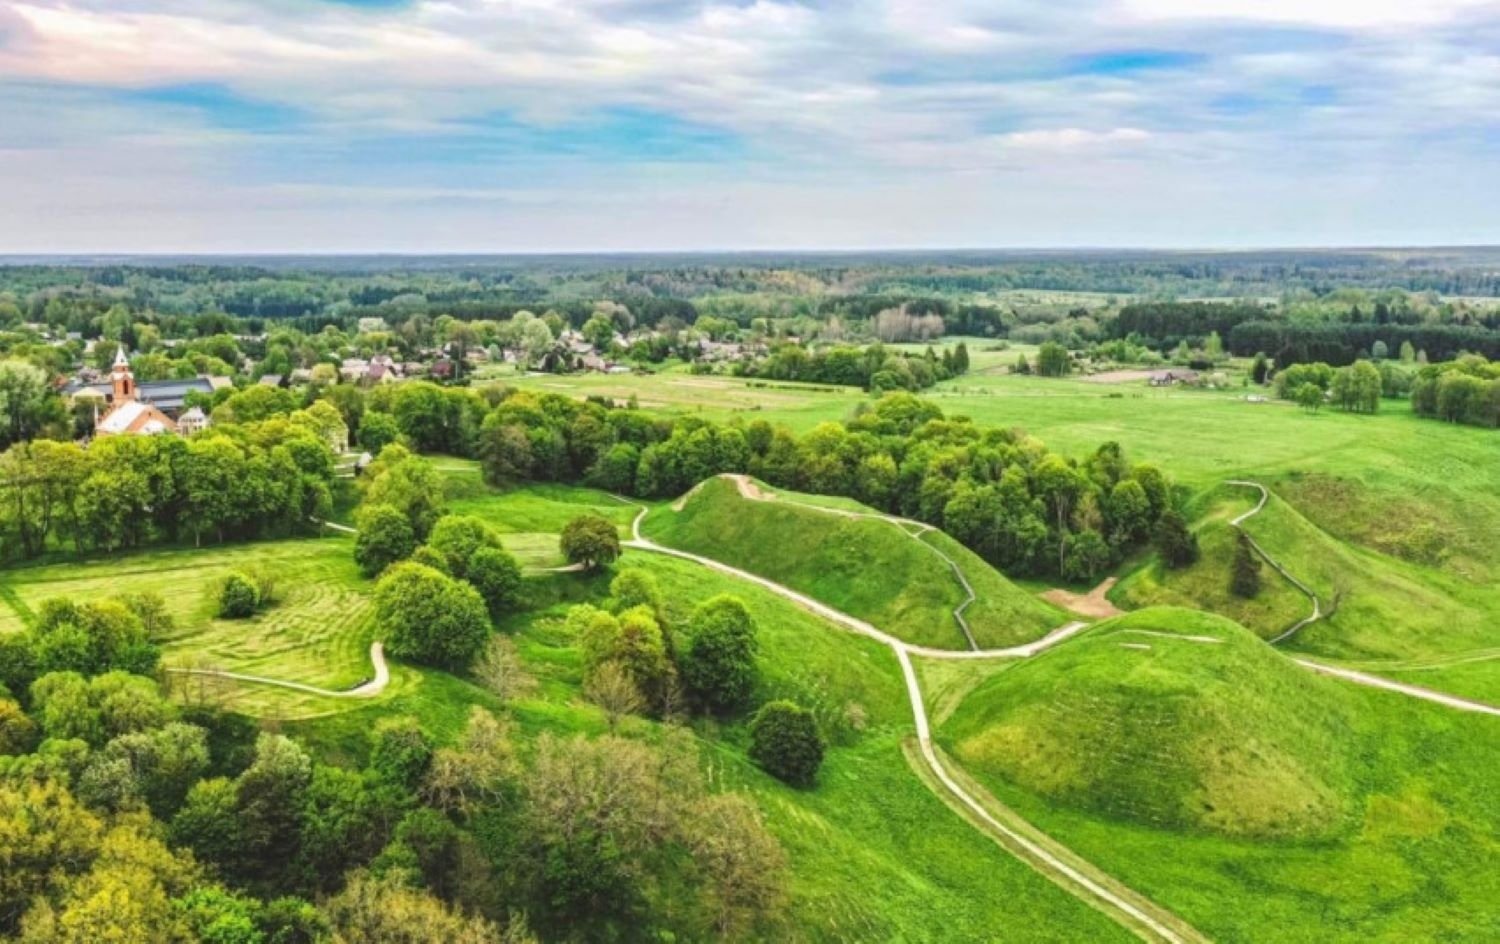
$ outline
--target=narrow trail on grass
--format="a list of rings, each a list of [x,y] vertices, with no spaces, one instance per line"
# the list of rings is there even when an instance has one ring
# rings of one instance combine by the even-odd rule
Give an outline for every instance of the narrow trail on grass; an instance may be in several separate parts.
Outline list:
[[[370,648],[370,657],[375,673],[373,678],[351,689],[333,690],[301,683],[261,676],[210,669],[166,668],[167,673],[214,677],[258,684],[269,685],[325,697],[355,699],[375,697],[383,692],[389,683],[390,675],[383,653],[383,643],[373,642]]]
[[[913,655],[935,658],[1024,658],[1036,655],[1088,627],[1084,622],[1070,623],[1029,644],[1004,649],[959,651],[941,650],[911,645],[865,622],[777,582],[705,556],[660,545],[643,536],[639,527],[650,509],[637,505],[640,510],[631,523],[632,538],[622,546],[687,560],[762,587],[850,631],[875,640],[891,648],[899,663],[912,709],[920,754],[928,769],[953,800],[999,844],[1051,880],[1146,940],[1183,944],[1204,942],[1208,939],[1173,914],[1104,873],[1020,818],[993,797],[979,798],[980,789],[965,788],[944,765],[932,741],[928,714],[912,660]],[[637,504],[616,496],[623,504]]]
[[[934,530],[933,526],[916,520],[873,512],[864,512],[816,505],[785,498],[777,494],[767,495],[747,475],[739,473],[727,473],[723,476],[735,483],[741,496],[748,500],[784,504],[812,511],[855,519],[875,520],[893,525],[905,535],[920,544],[946,564],[967,596],[951,613],[969,645],[971,651],[981,651],[964,614],[977,598],[976,593],[957,562],[927,541],[922,540],[922,536]],[[694,491],[702,487],[701,483],[672,505],[673,510],[681,510]]]
[[[1434,703],[1451,709],[1500,717],[1500,707],[1422,687],[1394,681],[1380,676],[1304,658],[1292,658],[1295,663],[1316,673]],[[1269,499],[1269,492],[1264,485],[1254,481],[1232,480],[1225,484],[1258,489],[1261,497],[1254,507],[1231,520],[1230,525],[1244,534],[1256,552],[1312,602],[1311,614],[1271,640],[1273,646],[1291,637],[1300,630],[1325,616],[1316,593],[1290,573],[1283,565],[1268,554],[1243,527],[1243,523],[1263,510]],[[1469,661],[1484,661],[1496,656],[1492,649],[1473,656]],[[1452,662],[1435,661],[1430,667],[1442,667],[1448,664],[1461,664],[1465,656],[1452,657]],[[1397,669],[1402,667],[1367,663],[1367,667]]]
[[[1321,604],[1316,593],[1290,573],[1284,566],[1265,551],[1243,527],[1243,522],[1260,513],[1269,501],[1270,493],[1265,486],[1257,482],[1241,480],[1232,480],[1225,483],[1232,486],[1252,488],[1259,491],[1260,499],[1254,507],[1231,520],[1229,525],[1245,536],[1256,553],[1312,602],[1312,613],[1269,641],[1275,645],[1293,636],[1302,629],[1324,617]]]

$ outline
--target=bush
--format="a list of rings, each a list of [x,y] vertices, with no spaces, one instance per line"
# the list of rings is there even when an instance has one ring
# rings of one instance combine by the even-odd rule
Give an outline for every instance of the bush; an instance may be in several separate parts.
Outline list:
[[[1249,537],[1244,531],[1238,531],[1235,555],[1232,567],[1230,590],[1234,595],[1247,599],[1255,597],[1260,591],[1260,562]]]
[[[617,531],[612,523],[598,515],[585,515],[575,518],[566,525],[561,535],[560,546],[565,558],[571,563],[583,564],[587,570],[610,564],[620,556],[620,544]]]
[[[232,619],[246,618],[254,614],[261,604],[260,589],[253,579],[246,574],[235,571],[224,576],[219,583],[216,595],[218,603],[218,614],[221,618]]]
[[[768,773],[794,786],[807,787],[812,785],[823,758],[824,745],[811,712],[789,701],[779,700],[766,703],[756,714],[751,725],[751,745],[749,756]]]
[[[742,600],[729,595],[719,595],[700,605],[693,614],[689,625],[690,642],[680,661],[683,680],[695,700],[714,712],[728,712],[743,706],[753,692],[757,679],[755,656],[757,651],[756,628],[748,610]]]
[[[522,581],[521,567],[513,555],[503,549],[492,547],[480,547],[469,560],[465,578],[479,593],[484,600],[492,619],[498,619],[519,604]]]
[[[401,562],[389,568],[376,584],[375,598],[378,623],[384,633],[387,650],[393,655],[421,663],[451,669],[464,669],[484,645],[491,631],[486,602],[475,589],[432,568],[411,562]]]
[[[355,541],[354,558],[366,576],[373,577],[395,562],[409,557],[418,545],[408,517],[389,504],[377,504],[362,508],[356,519],[358,534]]]
[[[475,516],[448,515],[439,519],[428,538],[427,545],[442,555],[447,560],[446,572],[458,579],[466,579],[470,559],[482,548],[501,548],[500,538],[492,528],[481,519]]]

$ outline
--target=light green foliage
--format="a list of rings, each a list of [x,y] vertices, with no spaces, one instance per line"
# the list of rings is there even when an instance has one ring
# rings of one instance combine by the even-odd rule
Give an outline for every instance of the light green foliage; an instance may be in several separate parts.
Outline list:
[[[582,564],[589,570],[612,563],[620,555],[620,542],[615,526],[603,517],[595,515],[583,515],[569,522],[562,531],[560,546],[563,554],[569,562]]]
[[[398,657],[441,667],[462,668],[468,665],[488,637],[490,626],[486,603],[474,588],[422,564],[403,562],[388,568],[375,587],[376,618],[384,634],[388,652]]]
[[[365,576],[375,576],[392,564],[409,556],[416,549],[417,543],[409,518],[399,510],[386,503],[362,506],[356,518],[356,527],[359,532],[355,539],[354,556]]]
[[[748,701],[755,687],[758,677],[755,661],[758,650],[755,622],[744,602],[737,597],[721,595],[701,603],[694,611],[688,626],[688,642],[679,659],[683,680],[689,694],[714,712],[725,713],[743,707]]]

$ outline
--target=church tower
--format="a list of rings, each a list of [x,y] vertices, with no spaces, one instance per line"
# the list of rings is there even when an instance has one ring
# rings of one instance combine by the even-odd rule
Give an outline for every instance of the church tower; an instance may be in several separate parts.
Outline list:
[[[136,391],[134,380],[123,345],[119,345],[112,367],[113,399],[113,405],[117,406],[122,403],[134,400]]]

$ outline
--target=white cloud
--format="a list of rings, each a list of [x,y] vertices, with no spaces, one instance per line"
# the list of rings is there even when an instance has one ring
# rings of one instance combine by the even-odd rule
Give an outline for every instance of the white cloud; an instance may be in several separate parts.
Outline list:
[[[1442,23],[1471,12],[1500,9],[1494,0],[1127,0],[1126,9],[1135,16],[1150,19],[1243,20],[1333,28],[1371,28],[1388,29]]]
[[[663,246],[691,236],[732,246],[732,225],[759,241],[779,231],[789,244],[940,239],[882,214],[921,213],[922,201],[953,210],[954,242],[985,241],[981,208],[1052,207],[1057,220],[1016,231],[994,223],[993,241],[1018,243],[1017,233],[1088,242],[1146,204],[1189,215],[1184,194],[1257,227],[1309,231],[1294,204],[1360,219],[1329,205],[1328,175],[1398,185],[1404,194],[1451,194],[1455,181],[1486,180],[1500,114],[1500,63],[1476,25],[1500,0],[1317,2],[1313,0],[868,0],[813,4],[784,0],[426,0],[375,9],[285,0],[0,0],[0,148],[14,151],[0,167],[0,217],[33,220],[0,238],[89,238],[118,231],[107,218],[85,233],[92,206],[128,203],[141,226],[121,239],[269,239],[292,219],[286,239],[376,239],[424,230],[496,237],[492,220],[522,221],[539,240],[598,240],[585,208],[607,205],[620,240]],[[503,116],[555,130],[576,127],[604,109],[624,109],[739,138],[743,149],[691,163],[609,159],[607,143],[586,156],[500,147],[446,156],[439,145]],[[204,109],[151,107],[109,92],[187,83],[221,85],[241,96],[308,114],[296,128],[220,127]],[[1495,215],[1483,200],[1461,199],[1443,215],[1457,228]],[[1150,69],[1153,52],[1190,55],[1182,68]],[[1220,234],[1198,214],[1173,232]],[[1393,227],[1420,223],[1396,204],[1384,212]],[[543,220],[537,206],[556,210],[575,230]],[[691,220],[694,200],[716,220]]]

